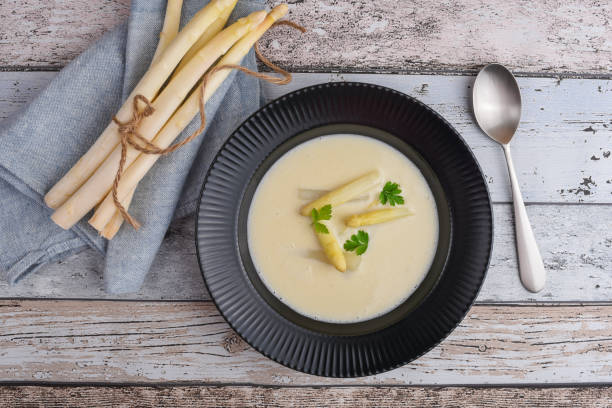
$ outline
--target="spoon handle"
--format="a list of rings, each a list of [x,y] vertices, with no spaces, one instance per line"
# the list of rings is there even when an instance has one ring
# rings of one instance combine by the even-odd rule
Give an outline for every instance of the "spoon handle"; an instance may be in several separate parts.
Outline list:
[[[526,289],[532,292],[538,292],[544,288],[546,277],[545,269],[528,217],[519,187],[518,181],[516,177],[510,151],[509,144],[504,144],[503,146],[512,187],[516,233],[516,240],[518,253],[520,278],[523,285]]]

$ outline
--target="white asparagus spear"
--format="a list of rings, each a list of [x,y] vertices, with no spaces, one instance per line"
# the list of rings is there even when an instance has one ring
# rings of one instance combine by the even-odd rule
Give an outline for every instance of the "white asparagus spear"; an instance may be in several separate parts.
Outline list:
[[[212,0],[209,4],[199,11],[162,53],[158,61],[149,68],[115,116],[121,121],[126,121],[130,119],[133,113],[133,97],[140,94],[152,100],[184,55],[201,34],[212,24],[227,7],[233,4],[233,0]],[[65,202],[94,172],[120,142],[120,137],[118,133],[118,125],[112,120],[107,127],[91,147],[79,160],[45,195],[45,203],[52,208],[57,208]]]
[[[357,197],[380,183],[381,175],[380,171],[374,170],[328,193],[302,207],[300,213],[305,216],[309,215],[313,208],[319,208],[324,205],[331,204],[333,208],[356,197]]]
[[[320,197],[325,194],[329,193],[331,190],[314,189],[310,189],[300,188],[298,191],[298,198],[302,200],[308,201],[312,201]],[[369,199],[369,195],[363,194],[359,196],[352,199],[346,202],[356,202],[365,201]]]
[[[170,117],[181,104],[188,93],[209,67],[249,30],[251,26],[258,25],[265,17],[266,13],[262,11],[253,13],[247,17],[241,19],[215,36],[184,68],[178,76],[169,83],[153,103],[154,113],[142,120],[138,129],[139,134],[149,140],[153,139]],[[56,224],[65,229],[69,229],[98,203],[102,200],[110,190],[119,166],[121,155],[121,146],[117,146],[114,150],[87,181],[61,206],[55,211],[51,217]],[[129,166],[136,158],[140,154],[138,150],[128,146],[126,156],[125,167]]]
[[[347,270],[351,271],[355,271],[359,269],[362,260],[362,256],[355,254],[357,253],[351,252],[344,252],[344,255],[346,260]]]
[[[337,239],[329,227],[328,228],[328,233],[323,233],[315,231],[315,233],[322,248],[327,258],[330,262],[337,270],[341,272],[345,272],[347,268],[346,260],[342,248],[339,243]]]
[[[382,223],[409,216],[414,215],[414,213],[411,209],[403,207],[395,208],[380,209],[350,216],[346,221],[346,225],[354,228],[362,226],[377,224]]]
[[[117,209],[110,220],[102,230],[100,233],[103,237],[109,240],[113,238],[119,230],[124,220],[121,212]],[[135,193],[135,189],[128,194],[123,204],[126,209],[130,206],[132,200]]]
[[[232,12],[237,0],[233,0],[233,5],[225,10],[217,19],[200,37],[187,52],[177,67],[172,77],[176,76],[178,73],[205,44],[224,28]]]
[[[238,41],[224,56],[216,65],[239,64],[251,48],[270,27],[273,23],[284,16],[288,10],[287,6],[283,4],[274,8],[258,26]],[[200,93],[197,89],[182,105],[159,133],[153,141],[155,145],[161,148],[167,148],[191,121],[198,112]],[[127,202],[126,198],[159,158],[159,156],[142,154],[124,172],[118,187],[118,196],[125,208]],[[96,230],[101,230],[109,221],[116,209],[111,193],[109,193],[96,210],[89,222]],[[210,77],[207,84],[204,97],[204,103],[210,98],[227,77],[232,70],[227,69],[217,72]]]
[[[179,29],[183,0],[168,0],[162,29],[159,35],[159,41],[156,50],[152,59],[152,64],[156,62],[168,46],[175,38],[179,31]]]

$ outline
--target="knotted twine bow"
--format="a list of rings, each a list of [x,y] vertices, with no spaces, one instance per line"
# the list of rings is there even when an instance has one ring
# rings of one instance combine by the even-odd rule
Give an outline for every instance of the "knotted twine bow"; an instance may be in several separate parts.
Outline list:
[[[113,120],[119,127],[121,147],[121,156],[118,169],[112,187],[112,196],[115,205],[124,219],[137,230],[140,225],[128,212],[122,204],[118,196],[118,188],[124,168],[126,160],[128,145],[141,152],[147,154],[164,155],[173,152],[196,138],[206,128],[205,104],[204,97],[207,84],[212,75],[226,69],[235,69],[257,78],[265,80],[271,83],[282,85],[290,82],[292,78],[291,74],[273,63],[261,53],[258,43],[255,43],[254,48],[257,57],[269,68],[282,76],[278,77],[257,72],[236,64],[226,64],[214,67],[204,75],[199,91],[200,91],[199,105],[200,127],[188,137],[183,140],[165,148],[159,148],[138,133],[138,127],[143,119],[153,114],[154,109],[149,100],[142,95],[136,95],[133,100],[133,114],[130,120],[122,122],[113,116]],[[302,32],[306,32],[305,28],[291,21],[281,20],[273,24],[270,28],[282,25],[287,25]],[[139,102],[146,106],[140,110]]]

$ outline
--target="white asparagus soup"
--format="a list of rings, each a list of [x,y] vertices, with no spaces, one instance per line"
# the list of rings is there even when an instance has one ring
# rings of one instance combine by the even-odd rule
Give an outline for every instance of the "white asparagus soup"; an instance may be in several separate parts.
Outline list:
[[[267,288],[284,303],[298,313],[320,321],[346,323],[366,320],[388,312],[408,298],[423,280],[433,262],[438,240],[438,218],[434,198],[427,182],[417,167],[403,154],[386,143],[370,137],[344,134],[318,137],[292,148],[273,164],[259,183],[250,206],[247,224],[249,250],[256,270]]]

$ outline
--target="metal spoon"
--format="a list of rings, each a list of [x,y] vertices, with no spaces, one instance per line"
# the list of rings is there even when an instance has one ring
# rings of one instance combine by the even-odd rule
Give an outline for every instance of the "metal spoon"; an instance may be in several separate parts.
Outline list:
[[[516,233],[516,239],[519,261],[520,278],[524,287],[532,292],[538,292],[543,289],[546,279],[544,267],[522,198],[512,162],[509,144],[518,126],[521,113],[521,98],[519,88],[513,74],[503,66],[498,64],[491,64],[486,66],[479,72],[473,87],[473,107],[476,120],[480,127],[488,136],[502,145],[505,155],[512,187]]]

